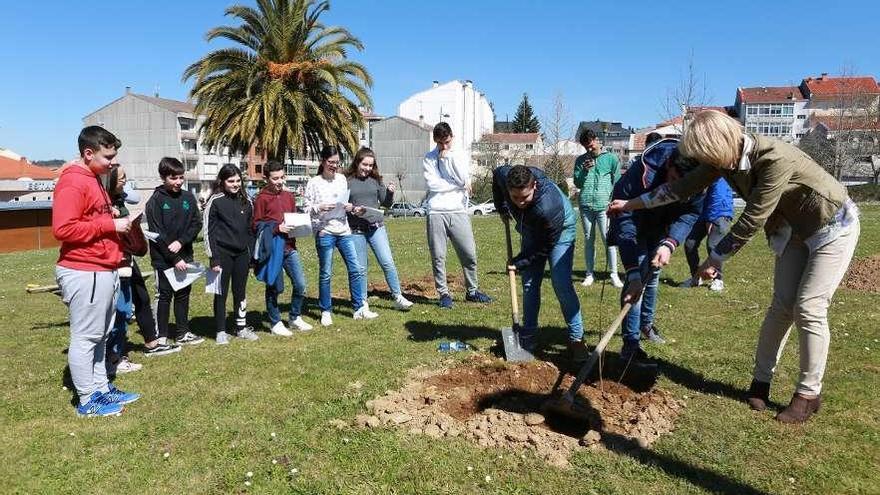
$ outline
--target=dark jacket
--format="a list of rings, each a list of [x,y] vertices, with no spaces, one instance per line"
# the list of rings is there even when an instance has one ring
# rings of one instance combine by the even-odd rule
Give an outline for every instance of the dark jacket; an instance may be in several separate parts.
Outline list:
[[[150,253],[151,263],[153,267],[160,270],[170,268],[180,261],[193,262],[193,244],[202,226],[196,199],[191,192],[183,190],[177,193],[170,192],[165,186],[160,186],[155,189],[153,194],[148,201],[145,210],[149,230],[158,234],[158,238],[150,243]],[[167,246],[175,241],[181,242],[182,246],[178,253],[172,253]]]
[[[619,248],[621,259],[627,272],[638,269],[639,256],[648,254],[662,243],[666,244],[673,250],[680,244],[684,242],[702,212],[704,194],[701,192],[685,200],[656,208],[626,212],[612,218],[608,236],[609,245],[615,245]],[[646,192],[653,190],[667,182],[667,171],[678,157],[678,140],[667,139],[654,144],[643,153],[640,159],[635,162],[615,185],[612,195],[613,199],[633,199]]]
[[[256,263],[255,273],[257,280],[274,287],[278,295],[284,291],[284,281],[281,275],[285,251],[285,240],[283,235],[273,235],[279,225],[274,221],[266,221],[256,222],[256,237],[254,259]]]
[[[493,174],[493,200],[496,210],[502,214],[509,214],[516,222],[516,230],[523,235],[523,250],[512,261],[519,270],[537,261],[542,261],[548,257],[551,250],[560,241],[572,241],[575,235],[576,223],[572,208],[567,198],[559,189],[540,169],[529,167],[537,183],[532,203],[523,209],[514,206],[510,198],[506,180],[512,166],[507,165],[496,168]]]
[[[252,252],[254,240],[251,228],[253,208],[248,198],[243,203],[240,198],[221,193],[216,193],[209,198],[204,211],[205,225],[205,245],[212,267],[220,265],[218,255],[223,254],[237,255]]]

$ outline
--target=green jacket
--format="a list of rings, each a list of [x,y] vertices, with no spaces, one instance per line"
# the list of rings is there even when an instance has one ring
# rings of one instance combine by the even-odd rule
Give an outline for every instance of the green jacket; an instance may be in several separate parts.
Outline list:
[[[719,176],[723,176],[732,187],[746,202],[746,207],[725,238],[719,244],[716,250],[720,254],[734,253],[763,227],[767,235],[772,235],[785,221],[791,226],[793,236],[803,240],[808,238],[830,222],[849,197],[846,189],[806,154],[794,146],[765,136],[749,134],[755,144],[748,156],[751,167],[747,170],[718,169],[707,165],[700,165],[693,171],[670,186],[671,192],[679,197],[687,197],[707,187]]]
[[[573,180],[576,188],[580,189],[579,198],[579,204],[581,208],[585,207],[595,211],[604,211],[609,203],[614,184],[620,179],[619,161],[615,153],[603,151],[594,159],[589,152],[583,154],[576,158],[574,167]]]

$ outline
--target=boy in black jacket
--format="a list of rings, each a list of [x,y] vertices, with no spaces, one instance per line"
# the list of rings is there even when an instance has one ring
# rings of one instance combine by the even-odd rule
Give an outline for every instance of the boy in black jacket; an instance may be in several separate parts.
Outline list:
[[[184,168],[182,163],[175,158],[165,157],[160,161],[158,169],[164,185],[157,187],[146,205],[146,214],[149,230],[159,235],[150,245],[151,263],[155,270],[155,277],[158,289],[157,318],[158,333],[163,340],[169,336],[169,322],[171,301],[174,300],[174,312],[177,329],[177,344],[200,344],[204,339],[190,332],[188,316],[191,285],[174,292],[163,271],[173,266],[178,271],[185,271],[188,263],[193,261],[193,243],[201,227],[201,220],[196,199],[191,192],[181,189],[184,179]]]

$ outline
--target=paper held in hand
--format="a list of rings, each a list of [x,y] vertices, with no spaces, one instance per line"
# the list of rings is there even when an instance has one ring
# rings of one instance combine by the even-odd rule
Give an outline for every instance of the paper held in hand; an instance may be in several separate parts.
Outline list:
[[[305,213],[284,213],[284,224],[291,228],[287,236],[294,237],[306,237],[312,235],[311,220],[309,214]]]
[[[384,211],[380,209],[369,207],[363,206],[365,212],[362,214],[362,218],[371,224],[377,224],[382,222],[384,217]]]
[[[174,291],[177,291],[192,284],[196,280],[205,274],[205,267],[197,262],[187,263],[185,271],[176,270],[173,266],[163,271],[171,286]]]
[[[209,269],[205,271],[206,275],[206,279],[205,294],[211,294],[222,295],[222,287],[221,283],[222,277],[222,269],[215,271],[213,269]]]

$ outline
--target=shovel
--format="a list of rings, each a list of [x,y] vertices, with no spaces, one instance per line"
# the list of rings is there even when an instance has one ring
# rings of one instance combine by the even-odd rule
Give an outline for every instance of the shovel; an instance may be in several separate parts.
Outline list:
[[[512,264],[512,244],[509,223],[509,219],[502,217],[505,227],[507,253],[508,255],[507,270],[509,277],[511,296],[511,304],[512,326],[501,329],[503,349],[506,362],[525,362],[534,360],[534,356],[528,351],[522,348],[519,338],[519,333],[520,325],[516,283],[516,271]]]

